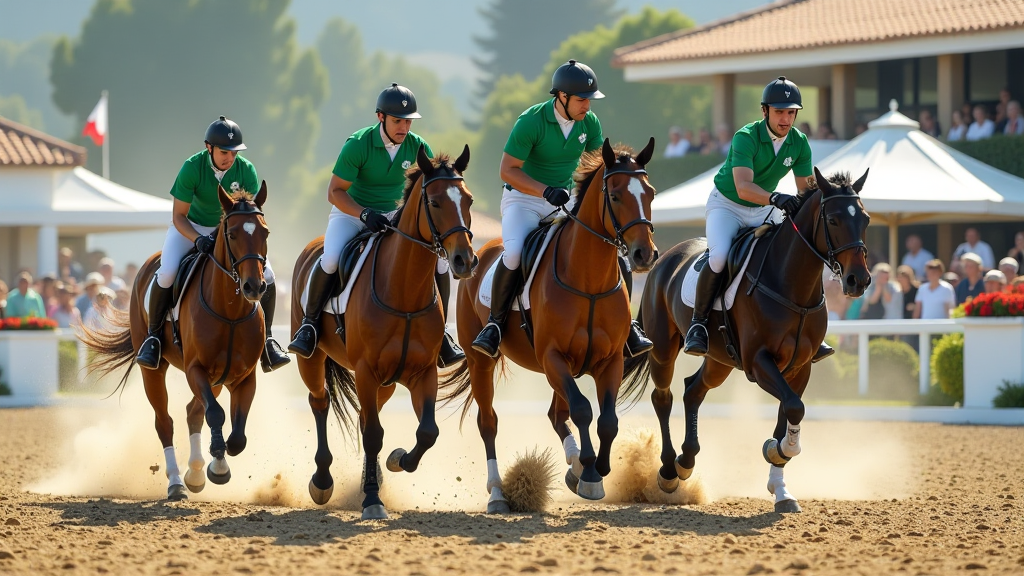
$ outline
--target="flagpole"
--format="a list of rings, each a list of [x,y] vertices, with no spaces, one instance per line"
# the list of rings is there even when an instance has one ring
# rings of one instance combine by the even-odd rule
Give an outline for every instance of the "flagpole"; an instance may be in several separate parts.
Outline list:
[[[102,148],[102,176],[106,179],[110,180],[109,161],[109,142],[110,138],[109,119],[109,108],[108,91],[103,89],[102,94],[102,99],[107,101],[107,134],[104,134]]]

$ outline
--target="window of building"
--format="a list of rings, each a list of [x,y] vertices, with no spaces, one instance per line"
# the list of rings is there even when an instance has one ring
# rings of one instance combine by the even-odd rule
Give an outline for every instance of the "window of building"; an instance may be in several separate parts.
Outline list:
[[[1007,55],[1005,49],[1000,51],[973,53],[967,55],[968,78],[969,88],[969,101],[974,102],[993,102],[998,100],[1000,91],[1007,83]]]

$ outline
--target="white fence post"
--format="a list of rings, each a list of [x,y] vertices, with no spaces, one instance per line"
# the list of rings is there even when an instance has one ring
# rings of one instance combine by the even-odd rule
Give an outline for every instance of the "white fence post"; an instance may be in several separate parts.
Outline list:
[[[919,334],[919,392],[922,396],[927,395],[930,387],[930,368],[931,346],[931,333],[924,332]]]
[[[859,395],[864,396],[868,394],[869,380],[869,334],[866,332],[860,332],[858,336],[858,389]]]

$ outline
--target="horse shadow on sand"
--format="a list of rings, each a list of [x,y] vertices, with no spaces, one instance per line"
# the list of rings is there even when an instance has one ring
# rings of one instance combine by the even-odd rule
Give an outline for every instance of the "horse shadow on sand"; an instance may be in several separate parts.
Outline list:
[[[115,501],[105,498],[82,501],[55,502],[36,504],[32,505],[59,511],[62,519],[56,525],[76,526],[115,527],[122,523],[133,524],[146,524],[164,521],[172,521],[199,515],[200,510],[169,505],[164,501]]]

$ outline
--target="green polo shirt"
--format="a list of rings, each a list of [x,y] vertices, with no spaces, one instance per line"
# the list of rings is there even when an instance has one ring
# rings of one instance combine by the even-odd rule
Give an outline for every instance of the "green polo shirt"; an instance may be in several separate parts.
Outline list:
[[[190,204],[188,219],[197,224],[210,227],[219,225],[222,209],[217,193],[219,184],[229,193],[240,190],[256,194],[260,188],[256,170],[251,162],[241,156],[237,156],[231,167],[226,171],[221,181],[217,180],[208,151],[204,149],[186,160],[179,172],[170,193],[173,197]]]
[[[575,122],[568,137],[564,136],[555,115],[553,98],[529,108],[518,117],[503,151],[515,158],[523,161],[522,170],[530,177],[545,185],[570,188],[572,184],[572,173],[576,168],[583,153],[600,148],[604,141],[600,122],[592,111],[588,111],[583,120]]]
[[[417,149],[422,145],[428,157],[433,158],[432,150],[422,138],[413,132],[409,132],[399,148],[393,161],[385,148],[379,123],[354,132],[346,141],[333,169],[333,174],[352,183],[347,192],[351,198],[361,206],[386,212],[394,210],[398,202],[402,199],[406,170],[416,164]]]
[[[793,126],[776,155],[765,120],[761,120],[747,125],[736,132],[732,140],[731,147],[726,161],[715,177],[714,182],[718,191],[731,200],[743,206],[752,207],[760,205],[740,199],[736,189],[733,173],[733,167],[750,167],[754,173],[754,183],[769,193],[774,192],[780,180],[791,170],[799,177],[806,177],[812,175],[812,165],[811,152],[806,136]]]

